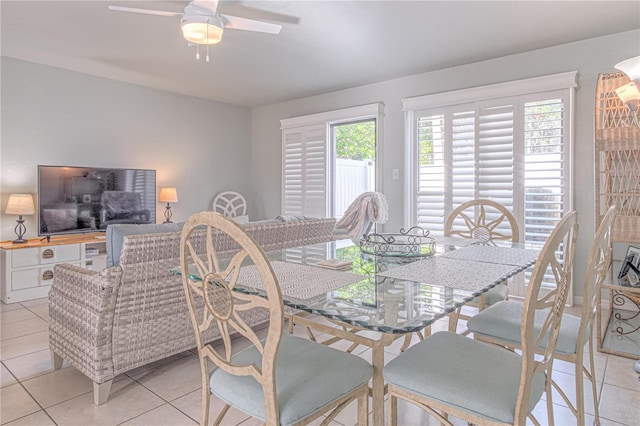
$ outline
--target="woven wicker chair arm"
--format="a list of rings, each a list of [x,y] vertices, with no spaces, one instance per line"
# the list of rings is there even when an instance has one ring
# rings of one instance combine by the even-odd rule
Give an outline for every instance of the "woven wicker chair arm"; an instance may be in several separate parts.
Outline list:
[[[119,284],[122,271],[120,267],[107,268],[99,272],[85,269],[75,265],[67,264],[59,264],[54,266],[54,282],[53,287],[55,291],[67,298],[81,303],[96,312],[108,309],[111,304],[111,300],[104,300],[105,296],[110,299],[114,289]]]

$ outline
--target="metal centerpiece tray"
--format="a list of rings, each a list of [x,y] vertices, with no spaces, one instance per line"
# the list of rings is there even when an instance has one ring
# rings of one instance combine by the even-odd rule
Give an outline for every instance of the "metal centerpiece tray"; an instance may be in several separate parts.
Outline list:
[[[386,256],[411,257],[425,257],[435,254],[436,239],[429,236],[429,231],[415,225],[407,230],[401,228],[399,233],[374,233],[364,234],[360,240],[360,248],[361,252],[373,255]]]

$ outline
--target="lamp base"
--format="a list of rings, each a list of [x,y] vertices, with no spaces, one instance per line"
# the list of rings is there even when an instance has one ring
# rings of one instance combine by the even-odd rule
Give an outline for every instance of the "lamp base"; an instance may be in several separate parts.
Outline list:
[[[24,220],[21,214],[17,220],[17,224],[14,230],[18,238],[17,239],[12,241],[12,243],[16,244],[20,244],[25,243],[29,240],[23,238],[24,235],[26,231],[26,227],[24,224]]]
[[[172,214],[170,203],[167,203],[167,205],[164,214],[166,220],[162,223],[164,224],[173,223],[171,220]]]

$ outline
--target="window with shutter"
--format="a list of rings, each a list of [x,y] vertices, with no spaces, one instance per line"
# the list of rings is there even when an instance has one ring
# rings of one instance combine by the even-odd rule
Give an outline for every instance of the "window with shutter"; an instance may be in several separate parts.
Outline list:
[[[571,151],[572,89],[575,85],[575,72],[565,74],[410,99],[403,100],[407,126],[408,158],[409,175],[407,201],[407,226],[418,224],[438,235],[442,234],[444,221],[455,207],[468,200],[485,198],[497,201],[512,211],[520,227],[520,240],[531,244],[543,244],[561,217],[571,209],[570,179],[571,173]],[[516,293],[525,293],[522,286]],[[464,225],[453,223],[454,228]]]
[[[331,193],[333,170],[333,149],[330,135],[332,126],[340,124],[374,120],[374,127],[377,141],[382,132],[380,124],[384,106],[381,102],[367,105],[281,120],[282,132],[282,215],[303,215],[321,217],[330,217],[332,200]]]

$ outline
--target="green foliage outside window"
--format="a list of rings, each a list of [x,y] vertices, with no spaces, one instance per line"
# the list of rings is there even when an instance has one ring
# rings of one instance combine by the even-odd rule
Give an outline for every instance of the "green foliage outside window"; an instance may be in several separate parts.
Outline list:
[[[352,123],[335,126],[334,131],[337,158],[357,160],[371,160],[375,159],[375,142],[376,130],[375,121],[362,121],[364,122]]]

